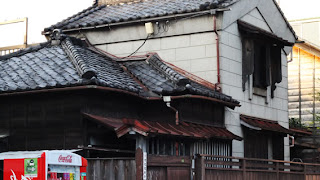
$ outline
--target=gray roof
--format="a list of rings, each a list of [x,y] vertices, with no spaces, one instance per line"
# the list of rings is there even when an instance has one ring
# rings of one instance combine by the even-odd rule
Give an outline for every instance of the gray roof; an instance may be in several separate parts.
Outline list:
[[[59,45],[53,45],[49,42],[4,56],[0,56],[0,93],[7,93],[45,89],[89,85],[95,85],[122,90],[126,92],[134,93],[142,97],[160,97],[166,95],[172,96],[179,95],[196,95],[213,98],[221,102],[227,102],[235,105],[228,106],[233,107],[240,104],[238,101],[205,85],[190,79],[167,65],[157,54],[150,54],[141,59],[133,58],[126,60],[105,55],[96,50],[91,50],[85,43],[78,39],[70,37],[63,36]]]
[[[136,3],[128,4],[105,6],[93,6],[86,9],[81,12],[58,23],[49,27],[44,29],[44,32],[50,32],[55,29],[59,29],[66,30],[84,28],[93,27],[115,23],[124,22],[137,21],[157,17],[195,12],[199,12],[211,9],[222,8],[226,7],[230,5],[237,0],[150,0]]]
[[[129,74],[124,71],[115,61],[92,51],[78,43],[76,39],[71,38],[67,38],[59,45],[52,45],[49,43],[42,44],[38,46],[22,50],[6,56],[0,56],[0,93],[18,91],[24,91],[31,90],[73,86],[94,84],[114,88],[125,90],[132,92],[139,93],[142,89],[138,83],[131,78]]]

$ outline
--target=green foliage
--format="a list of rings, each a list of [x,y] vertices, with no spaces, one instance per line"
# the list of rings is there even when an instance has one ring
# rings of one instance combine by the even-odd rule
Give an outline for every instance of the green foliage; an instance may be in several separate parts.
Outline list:
[[[307,127],[303,124],[302,124],[300,119],[296,118],[289,118],[289,126],[292,128],[305,128]]]

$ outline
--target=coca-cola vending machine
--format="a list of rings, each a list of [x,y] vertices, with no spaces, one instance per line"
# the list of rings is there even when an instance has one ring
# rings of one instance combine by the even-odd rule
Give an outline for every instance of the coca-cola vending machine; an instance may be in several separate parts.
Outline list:
[[[0,158],[3,162],[3,180],[86,180],[86,174],[87,160],[79,155],[76,154],[71,151],[55,150],[46,150],[42,151],[32,151],[10,152],[0,153]]]

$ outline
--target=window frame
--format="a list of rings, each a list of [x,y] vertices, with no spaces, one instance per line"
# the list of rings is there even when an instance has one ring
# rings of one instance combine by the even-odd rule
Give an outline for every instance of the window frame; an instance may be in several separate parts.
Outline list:
[[[276,88],[276,83],[280,83],[282,80],[282,51],[285,46],[293,46],[293,43],[287,41],[279,37],[272,33],[252,25],[244,21],[238,20],[238,26],[242,43],[242,81],[243,91],[247,90],[246,89],[246,83],[249,95],[249,100],[252,100],[254,94],[265,98],[266,105],[269,103],[270,99],[274,97],[274,91]],[[257,62],[259,62],[259,56],[263,55],[264,52],[264,63],[266,67],[261,66],[260,70],[265,68],[265,75],[259,71],[260,73],[259,83],[263,77],[266,81],[258,84],[260,85],[255,84],[254,76],[258,74],[255,70],[257,67]],[[260,52],[261,49],[257,49],[257,47],[266,47]]]

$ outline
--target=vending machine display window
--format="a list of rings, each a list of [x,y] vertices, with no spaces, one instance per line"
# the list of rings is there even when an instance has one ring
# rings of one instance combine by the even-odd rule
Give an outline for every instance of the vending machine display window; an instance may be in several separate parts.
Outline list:
[[[73,150],[45,150],[41,151],[31,151],[9,152],[0,153],[0,163],[3,162],[3,171],[0,171],[0,173],[3,172],[0,178],[0,180],[86,180],[86,176],[87,160],[77,154],[73,153]],[[1,170],[1,164],[0,167]]]
[[[49,163],[48,168],[48,176],[47,180],[76,180],[80,179],[80,168],[75,166],[66,166],[64,167],[56,165],[50,165]]]

